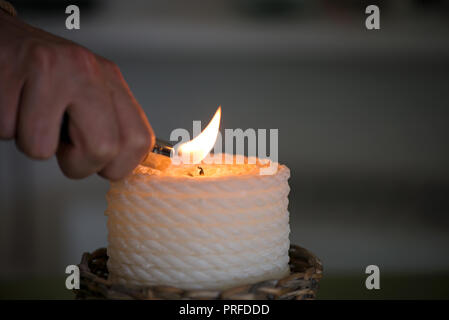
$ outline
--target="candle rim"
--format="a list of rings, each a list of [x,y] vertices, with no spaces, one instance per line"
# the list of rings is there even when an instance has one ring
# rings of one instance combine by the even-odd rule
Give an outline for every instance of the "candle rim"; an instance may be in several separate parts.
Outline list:
[[[268,179],[271,177],[283,175],[290,176],[290,169],[286,166],[279,163],[276,172],[270,175],[261,175],[258,171],[261,167],[256,166],[253,170],[240,174],[220,175],[216,176],[200,175],[196,176],[182,175],[169,175],[161,173],[161,171],[143,166],[138,166],[131,175],[124,179],[145,179],[150,178],[164,181],[183,182],[185,181],[194,183],[209,182],[221,181],[236,180],[253,179],[257,177],[261,179]]]

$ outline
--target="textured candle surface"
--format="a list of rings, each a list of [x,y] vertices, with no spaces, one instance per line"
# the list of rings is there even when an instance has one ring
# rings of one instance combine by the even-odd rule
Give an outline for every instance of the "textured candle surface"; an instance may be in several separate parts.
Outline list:
[[[106,212],[108,219],[108,267],[111,280],[118,283],[136,285],[165,285],[188,289],[222,289],[237,285],[278,278],[288,274],[289,223],[288,204],[288,180],[290,173],[287,167],[280,165],[275,175],[259,175],[260,163],[256,164],[207,165],[209,164],[173,166],[163,172],[140,166],[125,180],[112,183],[107,195],[108,205]]]

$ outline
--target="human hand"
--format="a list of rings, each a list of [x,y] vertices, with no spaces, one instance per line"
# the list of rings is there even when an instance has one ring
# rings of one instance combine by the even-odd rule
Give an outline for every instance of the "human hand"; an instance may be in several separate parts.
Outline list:
[[[132,94],[117,65],[70,41],[30,26],[0,10],[0,139],[15,139],[18,148],[28,156],[35,159],[47,159],[55,154],[62,172],[68,177],[78,179],[96,173],[110,180],[118,180],[130,173],[140,162],[148,151],[153,147],[155,138],[153,131],[141,107]],[[69,139],[61,139],[61,130],[63,118],[67,119],[65,127]]]

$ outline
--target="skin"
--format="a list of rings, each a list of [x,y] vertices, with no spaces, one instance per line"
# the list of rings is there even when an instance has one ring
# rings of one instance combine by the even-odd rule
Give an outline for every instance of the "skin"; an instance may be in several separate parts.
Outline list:
[[[141,107],[132,94],[117,65],[79,45],[26,24],[18,19],[10,16],[0,10],[0,139],[9,140],[14,139],[18,148],[29,157],[35,159],[49,159],[55,154],[62,172],[69,178],[80,179],[96,173],[110,180],[118,180],[128,175],[154,146],[155,138],[154,133]]]

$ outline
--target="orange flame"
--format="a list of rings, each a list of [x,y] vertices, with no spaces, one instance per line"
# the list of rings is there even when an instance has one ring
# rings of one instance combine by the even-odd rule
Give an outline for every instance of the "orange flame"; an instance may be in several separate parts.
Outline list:
[[[212,119],[203,131],[196,137],[190,141],[187,142],[180,145],[178,149],[178,153],[182,155],[183,161],[188,160],[193,158],[192,163],[198,163],[202,161],[209,153],[214,146],[218,135],[221,117],[221,106],[219,106],[215,114]]]

